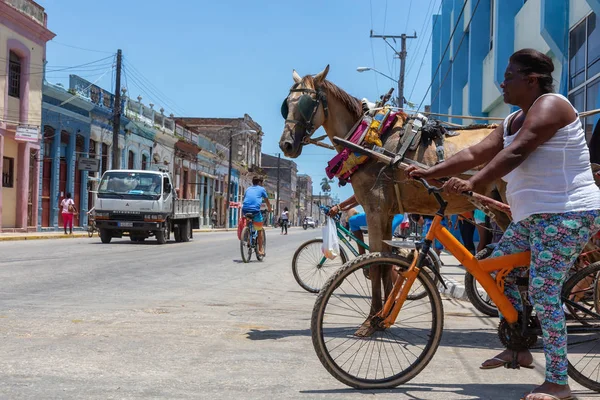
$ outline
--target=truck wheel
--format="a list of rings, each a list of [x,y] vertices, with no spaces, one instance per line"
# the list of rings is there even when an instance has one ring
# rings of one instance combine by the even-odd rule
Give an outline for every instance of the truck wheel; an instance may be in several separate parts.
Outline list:
[[[181,224],[180,227],[180,234],[182,242],[189,242],[191,234],[190,233],[190,229],[191,225],[189,220],[186,220],[185,223]]]
[[[169,221],[166,221],[164,227],[160,230],[155,232],[156,239],[159,244],[165,244],[167,241],[169,237]]]
[[[111,242],[112,236],[110,231],[106,229],[100,229],[100,234],[101,242],[105,244],[107,244]]]
[[[174,235],[175,241],[179,243],[180,242],[182,241],[181,228],[183,227],[180,225],[178,225],[174,227]]]

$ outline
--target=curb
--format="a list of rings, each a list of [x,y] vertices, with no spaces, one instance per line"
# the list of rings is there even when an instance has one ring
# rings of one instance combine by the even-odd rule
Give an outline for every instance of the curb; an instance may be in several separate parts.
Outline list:
[[[0,235],[0,242],[7,241],[18,241],[33,240],[56,239],[66,239],[83,238],[88,237],[87,231],[82,232],[80,231],[70,235],[65,235],[61,232],[43,234],[38,232],[31,234],[25,234],[10,236],[10,233],[5,236]],[[206,228],[193,230],[194,233],[228,232],[232,232],[237,231],[237,227],[235,228],[226,228],[210,229]],[[93,237],[97,237],[96,232]]]
[[[469,301],[466,293],[464,284],[460,283],[453,279],[447,278],[442,275],[443,280],[447,287],[447,289],[440,283],[438,283],[438,288],[441,294],[445,295],[458,300],[465,301]]]
[[[87,233],[83,234],[75,234],[71,235],[57,234],[35,235],[9,236],[4,237],[0,236],[0,241],[19,241],[32,240],[55,239],[68,239],[88,237]]]

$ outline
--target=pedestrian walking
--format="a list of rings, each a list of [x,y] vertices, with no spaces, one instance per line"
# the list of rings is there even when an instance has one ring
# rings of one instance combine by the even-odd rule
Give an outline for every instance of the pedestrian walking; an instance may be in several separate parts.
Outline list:
[[[67,193],[65,198],[61,201],[60,205],[62,209],[62,214],[64,229],[64,233],[67,234],[67,226],[69,226],[69,234],[72,234],[74,214],[77,212],[74,202],[72,198],[71,193]]]
[[[213,210],[212,216],[211,217],[212,229],[215,229],[217,225],[218,220],[218,216],[216,210]]]
[[[285,207],[283,212],[282,213],[280,218],[281,222],[281,234],[287,235],[288,233],[289,215],[289,211],[287,207]],[[285,229],[285,234],[284,232]]]

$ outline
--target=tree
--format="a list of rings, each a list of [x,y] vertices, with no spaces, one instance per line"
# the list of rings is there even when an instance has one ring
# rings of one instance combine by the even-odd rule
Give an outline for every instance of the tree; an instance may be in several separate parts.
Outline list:
[[[320,183],[321,189],[324,193],[324,194],[328,194],[331,190],[331,188],[330,183],[334,181],[327,178],[325,176]]]

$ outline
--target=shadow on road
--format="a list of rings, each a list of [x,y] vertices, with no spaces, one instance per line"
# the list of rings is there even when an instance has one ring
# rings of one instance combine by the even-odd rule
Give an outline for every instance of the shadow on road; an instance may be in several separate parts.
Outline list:
[[[445,347],[473,348],[478,349],[497,349],[501,345],[496,332],[491,330],[446,329],[443,333],[440,346]],[[306,336],[311,337],[311,329],[289,330],[266,330],[252,329],[246,333],[247,339],[254,340],[276,340],[291,337]]]
[[[469,399],[493,400],[502,399],[518,398],[530,392],[535,385],[521,384],[512,384],[514,385],[488,383],[490,384],[435,384],[427,385],[405,384],[400,387],[394,389],[372,390],[360,390],[351,388],[323,390],[305,390],[299,392],[305,394],[331,394],[350,395],[354,393],[373,394],[379,394],[390,393],[403,394],[410,399],[422,399],[423,393],[452,393],[461,396],[460,398]],[[595,399],[600,398],[600,394],[589,391],[575,391],[572,393],[580,399]],[[502,392],[500,396],[498,392],[500,388]]]

